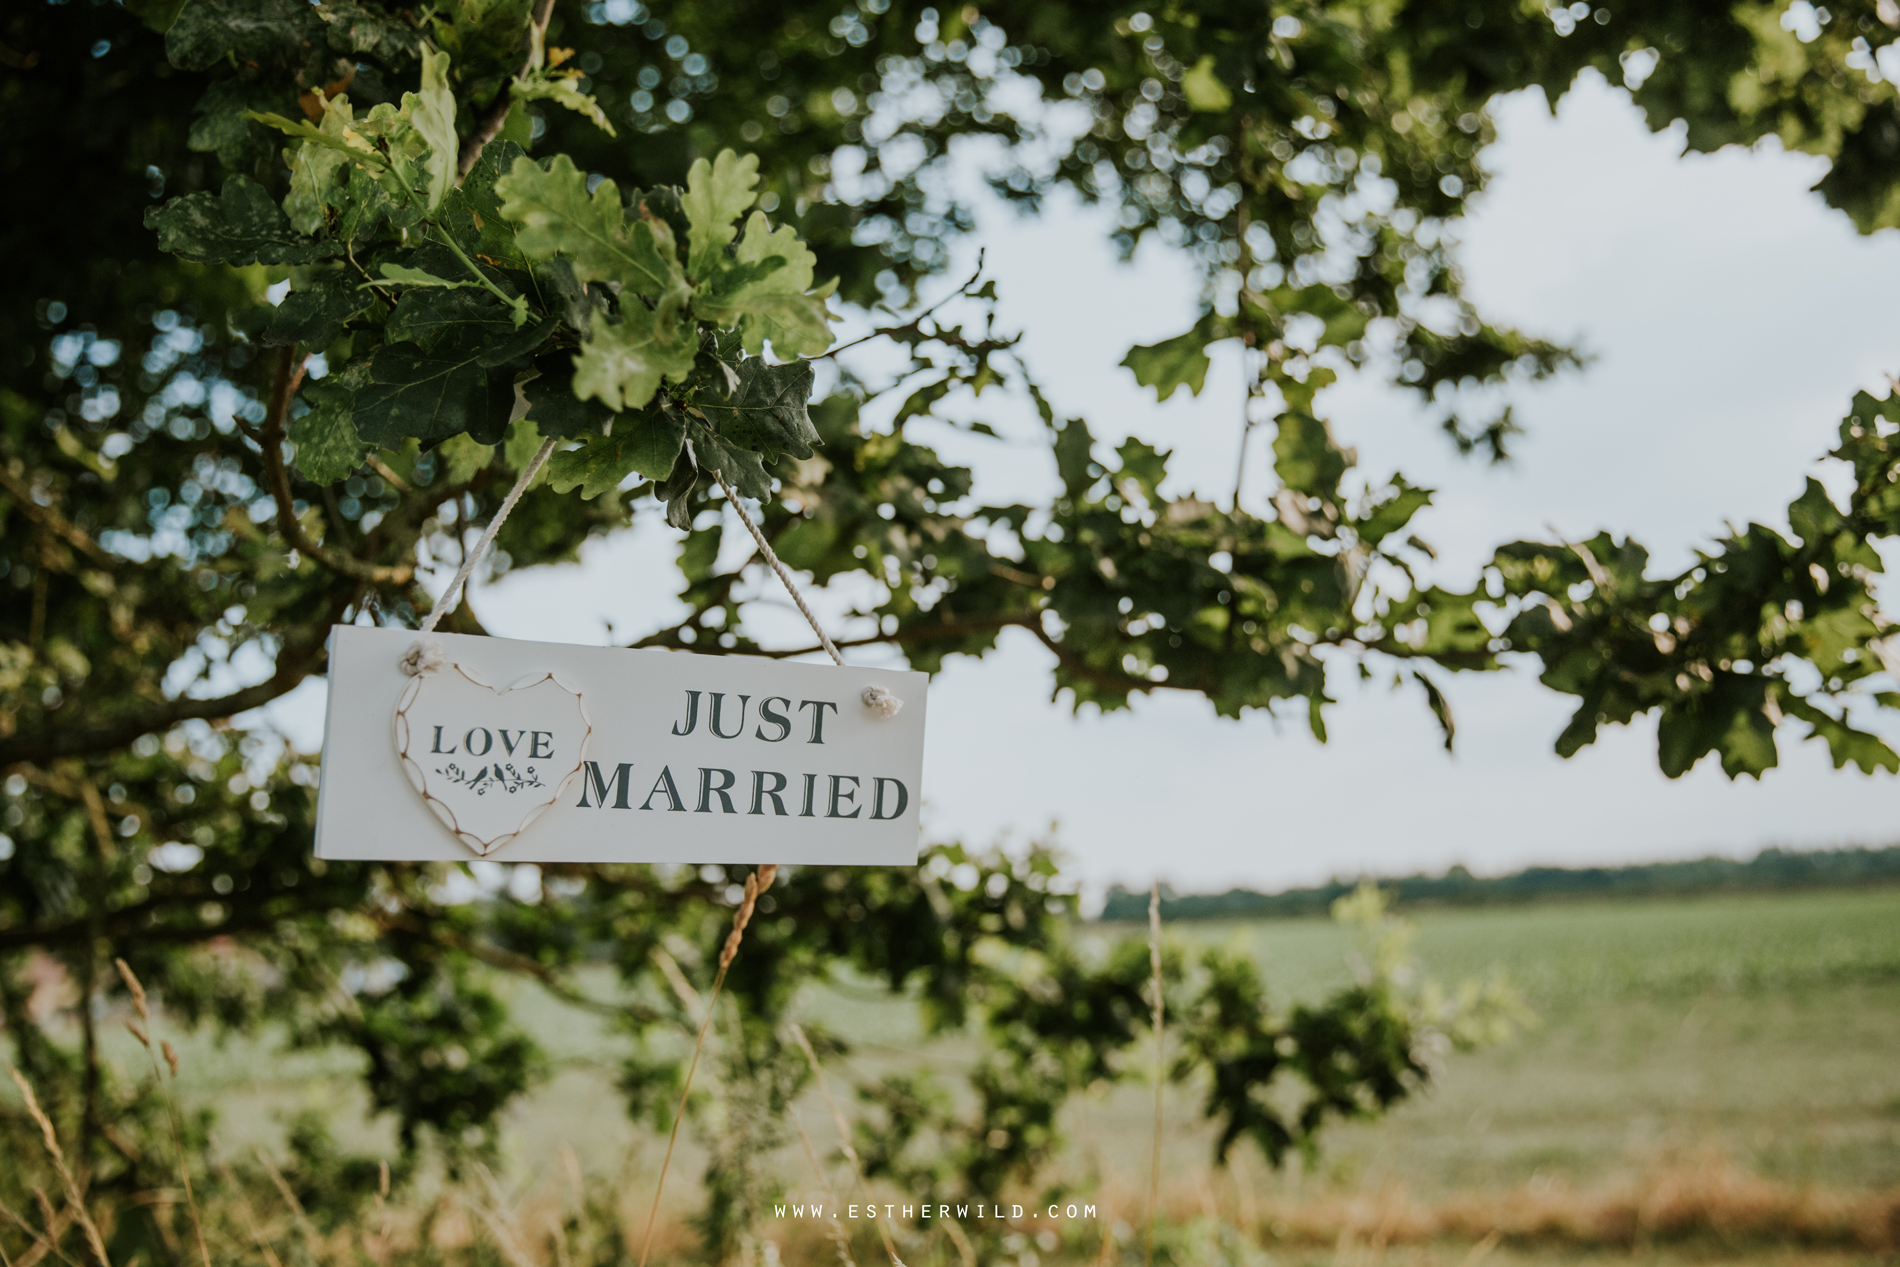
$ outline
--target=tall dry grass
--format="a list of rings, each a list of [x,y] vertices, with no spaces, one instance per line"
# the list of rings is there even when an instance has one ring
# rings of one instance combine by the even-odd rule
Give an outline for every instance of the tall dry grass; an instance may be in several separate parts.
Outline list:
[[[1381,1262],[1402,1249],[1456,1250],[1447,1261],[1482,1260],[1495,1248],[1525,1252],[1636,1251],[1675,1244],[1729,1257],[1796,1249],[1888,1256],[1900,1251],[1900,1189],[1849,1192],[1794,1185],[1749,1173],[1717,1155],[1704,1155],[1584,1188],[1554,1181],[1424,1199],[1395,1184],[1375,1189],[1310,1188],[1297,1194],[1178,1177],[1160,1190],[1155,1261],[1193,1267],[1264,1262],[1277,1254],[1344,1265]],[[190,1228],[177,1245],[179,1261],[282,1267],[592,1267],[633,1261],[649,1224],[651,1189],[638,1175],[586,1175],[570,1150],[558,1174],[516,1191],[485,1171],[413,1204],[367,1193],[363,1217],[323,1233],[314,1227],[287,1188],[252,1169],[247,1180],[220,1165],[221,1180],[198,1203],[208,1252],[195,1246]],[[966,1267],[976,1259],[961,1228],[856,1222],[842,1228],[825,1218],[776,1219],[769,1210],[732,1261],[740,1267],[902,1261],[912,1267]],[[1092,1195],[1102,1220],[1053,1221],[1031,1217],[1012,1227],[999,1262],[1019,1262],[1028,1250],[1044,1264],[1139,1263],[1144,1255],[1147,1177],[1130,1175]],[[115,1265],[103,1254],[118,1222],[183,1197],[177,1189],[115,1206],[49,1198],[39,1220],[17,1211],[0,1230],[0,1260],[24,1267],[53,1262]],[[653,1226],[653,1259],[666,1264],[701,1261],[696,1237],[684,1214],[692,1194],[679,1193]],[[853,1186],[831,1161],[833,1192]],[[896,1193],[860,1193],[856,1198],[898,1199]]]
[[[1148,1176],[1112,1178],[1091,1195],[1100,1219],[1057,1221],[1028,1217],[995,1240],[1008,1262],[1132,1264],[1150,1257],[1180,1265],[1251,1263],[1274,1251],[1327,1250],[1336,1266],[1383,1261],[1388,1248],[1466,1246],[1474,1262],[1497,1248],[1624,1251],[1665,1244],[1689,1244],[1730,1252],[1794,1248],[1900,1254],[1900,1189],[1848,1191],[1791,1184],[1749,1172],[1710,1152],[1638,1170],[1612,1182],[1586,1187],[1551,1181],[1423,1199],[1402,1186],[1271,1188],[1233,1176],[1177,1175],[1156,1189]],[[155,1263],[114,1263],[109,1250],[124,1219],[151,1219],[173,1262],[271,1267],[598,1267],[629,1262],[642,1245],[664,1263],[701,1261],[697,1238],[685,1215],[692,1193],[658,1206],[640,1174],[586,1175],[573,1149],[565,1150],[559,1175],[512,1191],[485,1169],[410,1204],[392,1199],[388,1169],[360,1198],[358,1218],[320,1231],[271,1157],[261,1151],[237,1168],[224,1157],[188,1158],[171,1084],[178,1076],[177,1054],[156,1034],[137,979],[120,963],[138,1015],[126,1025],[151,1056],[153,1079],[164,1098],[176,1187],[104,1200],[91,1193],[26,1077],[11,1069],[41,1153],[6,1160],[45,1175],[26,1211],[0,1205],[0,1267],[37,1267],[44,1262],[103,1267],[160,1267]],[[917,1226],[882,1218],[845,1224],[830,1218],[778,1219],[769,1210],[740,1243],[740,1267],[900,1261],[914,1267],[976,1267],[978,1256],[966,1231],[950,1221]],[[800,1127],[814,1182],[835,1201],[902,1201],[906,1196],[867,1185],[853,1155],[823,1157]],[[823,1087],[840,1139],[851,1135],[843,1110]],[[1035,1208],[1032,1195],[996,1194]]]
[[[1888,1255],[1900,1251],[1900,1190],[1849,1192],[1800,1187],[1749,1173],[1710,1155],[1584,1189],[1555,1182],[1422,1200],[1395,1186],[1377,1191],[1313,1190],[1305,1195],[1212,1199],[1207,1184],[1180,1182],[1162,1187],[1157,1251],[1184,1262],[1184,1229],[1218,1223],[1262,1251],[1282,1247],[1364,1249],[1441,1244],[1621,1250],[1684,1242],[1729,1251],[1786,1246]],[[452,1262],[485,1243],[504,1247],[511,1267],[566,1267],[581,1260],[572,1241],[637,1243],[647,1213],[637,1193],[603,1194],[571,1179],[539,1186],[511,1201],[500,1192],[454,1195],[429,1219],[425,1210],[394,1210],[379,1241],[345,1228],[326,1241],[319,1262],[340,1264],[356,1256],[382,1267],[414,1262],[425,1247]],[[768,1213],[750,1244],[746,1267],[776,1262],[818,1265],[841,1261],[836,1229],[828,1219],[776,1220]],[[968,1262],[968,1251],[946,1224],[924,1231],[901,1224],[887,1229],[861,1224],[847,1228],[862,1262],[887,1261],[884,1235],[895,1234],[897,1254],[912,1265]],[[1046,1262],[1099,1260],[1104,1230],[1099,1224],[1027,1218],[1015,1230]],[[682,1220],[662,1218],[654,1243],[664,1262],[693,1257],[694,1238]],[[1108,1262],[1137,1261],[1145,1248],[1141,1232],[1110,1219]],[[1096,1200],[1102,1212],[1144,1210],[1147,1184],[1135,1179]],[[614,1226],[576,1226],[591,1200],[594,1218]]]
[[[1447,1241],[1476,1243],[1492,1238],[1509,1245],[1623,1249],[1673,1242],[1700,1242],[1729,1247],[1778,1245],[1852,1250],[1879,1255],[1900,1253],[1900,1188],[1848,1191],[1787,1183],[1750,1173],[1716,1152],[1645,1168],[1600,1185],[1578,1186],[1560,1180],[1541,1180],[1505,1189],[1461,1192],[1425,1200],[1398,1184],[1366,1189],[1312,1187],[1297,1195],[1248,1193],[1237,1186],[1224,1194],[1203,1183],[1176,1184],[1163,1195],[1163,1217],[1177,1226],[1211,1217],[1237,1228],[1261,1245],[1326,1246],[1349,1242],[1374,1245],[1420,1245]],[[1140,1208],[1141,1188],[1131,1183],[1102,1193],[1103,1207]]]

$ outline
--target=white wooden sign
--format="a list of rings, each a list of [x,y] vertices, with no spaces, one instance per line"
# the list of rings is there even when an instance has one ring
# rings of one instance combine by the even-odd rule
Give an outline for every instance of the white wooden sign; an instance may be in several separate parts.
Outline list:
[[[927,677],[922,673],[522,641],[338,625],[329,642],[329,693],[316,833],[316,856],[327,859],[451,860],[911,865],[917,860]]]

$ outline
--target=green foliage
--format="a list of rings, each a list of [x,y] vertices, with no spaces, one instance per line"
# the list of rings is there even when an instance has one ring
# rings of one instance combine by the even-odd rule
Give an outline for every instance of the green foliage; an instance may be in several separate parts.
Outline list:
[[[401,64],[422,54],[422,38],[415,27],[376,8],[353,0],[327,0],[318,10],[318,15],[328,27],[331,46],[340,51],[373,58],[385,64]]]
[[[344,323],[365,310],[373,301],[373,297],[353,284],[346,275],[334,273],[314,277],[288,295],[271,316],[262,334],[262,343],[284,346],[328,347],[341,333]]]
[[[421,47],[421,92],[404,96],[402,107],[416,133],[428,150],[421,164],[427,176],[426,195],[427,205],[432,209],[439,206],[456,181],[459,144],[455,123],[456,104],[448,86],[448,57],[437,53],[425,43]]]
[[[295,460],[298,471],[304,478],[317,485],[332,485],[348,477],[362,465],[369,447],[357,433],[353,416],[354,394],[339,384],[318,383],[305,392],[312,402],[309,411],[291,420],[287,428],[287,437],[295,447]]]
[[[511,85],[511,96],[515,101],[546,100],[585,117],[608,136],[618,135],[605,112],[594,98],[582,91],[576,81],[580,71],[535,75],[516,79]]]
[[[714,164],[701,157],[688,172],[686,190],[679,201],[689,224],[688,268],[696,279],[711,275],[720,254],[737,237],[733,224],[755,202],[758,165],[756,156],[741,157],[723,150]]]
[[[1673,778],[1714,752],[1730,776],[1758,775],[1779,763],[1772,734],[1779,719],[1792,715],[1828,746],[1837,767],[1852,761],[1865,771],[1900,768],[1900,757],[1882,739],[1850,722],[1846,711],[1859,686],[1886,673],[1888,624],[1875,603],[1871,587],[1882,566],[1869,541],[1900,531],[1900,500],[1892,491],[1900,460],[1900,403],[1860,394],[1840,427],[1840,445],[1829,455],[1855,472],[1847,507],[1840,509],[1814,480],[1788,510],[1796,541],[1756,523],[1719,541],[1677,576],[1650,577],[1641,546],[1605,535],[1564,548],[1522,542],[1499,550],[1494,567],[1502,593],[1522,600],[1500,643],[1540,655],[1545,685],[1579,698],[1579,708],[1557,743],[1560,752],[1573,753],[1593,739],[1599,727],[1653,709],[1660,713],[1659,761]]]
[[[1276,457],[1275,470],[1286,487],[1304,492],[1316,492],[1336,498],[1341,480],[1354,461],[1354,455],[1337,444],[1326,421],[1301,413],[1290,412],[1280,415],[1273,449]]]
[[[756,357],[767,343],[784,355],[818,355],[831,345],[830,316],[825,300],[836,284],[831,282],[812,291],[816,258],[799,240],[790,225],[771,230],[763,212],[753,211],[730,265],[722,265],[706,283],[711,318],[722,323],[739,320],[745,352]]]
[[[736,381],[726,404],[701,406],[729,412],[730,421],[723,423],[720,434],[743,447],[758,451],[770,461],[786,454],[800,459],[813,456],[812,445],[823,443],[809,417],[807,406],[812,390],[813,373],[808,360],[777,366],[753,357],[740,363],[735,373]]]
[[[665,379],[681,382],[691,375],[698,350],[693,332],[677,310],[654,312],[641,305],[628,307],[617,324],[599,312],[593,313],[588,342],[575,362],[573,389],[578,398],[597,400],[613,412],[639,408],[649,404]]]
[[[185,142],[190,150],[214,154],[225,169],[235,171],[249,170],[270,153],[272,141],[268,133],[253,120],[254,112],[277,113],[294,108],[294,97],[280,85],[269,85],[233,79],[214,82],[194,106],[196,115]]]
[[[358,435],[379,446],[399,447],[407,437],[434,442],[465,433],[481,444],[499,443],[513,402],[512,374],[490,374],[484,362],[486,349],[478,342],[459,340],[432,353],[410,344],[389,344],[365,367],[351,408]]]
[[[1182,78],[1181,87],[1182,94],[1191,110],[1221,114],[1232,107],[1233,95],[1215,74],[1215,59],[1212,54],[1205,54]]]
[[[191,194],[151,213],[164,247],[192,260],[279,263],[335,257],[344,238],[358,282],[339,272],[301,274],[264,333],[267,341],[288,346],[331,347],[347,328],[350,359],[328,383],[328,400],[296,418],[306,476],[330,483],[350,473],[342,460],[358,442],[393,448],[413,439],[432,446],[463,434],[480,444],[498,444],[515,410],[518,388],[540,379],[528,416],[558,439],[606,430],[595,451],[562,456],[556,484],[595,497],[634,469],[662,481],[682,451],[683,422],[640,417],[616,428],[611,416],[649,407],[662,385],[726,378],[729,424],[708,430],[705,463],[761,498],[770,492],[755,452],[809,456],[813,433],[803,411],[811,369],[769,369],[756,359],[768,336],[790,353],[822,351],[830,342],[821,295],[809,295],[811,255],[756,214],[733,261],[726,260],[736,220],[752,202],[758,161],[729,153],[693,169],[681,198],[693,249],[684,267],[667,221],[627,209],[610,181],[593,190],[564,155],[541,167],[504,141],[456,185],[458,149],[448,56],[418,43],[420,88],[357,119],[345,95],[324,102],[320,127],[267,114],[255,117],[296,138],[285,217],[253,181],[233,176],[220,200]],[[691,309],[696,281],[710,284],[725,328],[744,324],[753,357],[704,355]],[[571,374],[532,363],[548,339],[573,350]],[[574,400],[550,393],[563,380]]]
[[[517,157],[510,172],[494,183],[503,216],[517,225],[517,246],[533,260],[566,259],[579,283],[611,282],[630,287],[656,301],[678,300],[685,288],[670,229],[663,220],[628,216],[617,188],[607,181],[589,193],[585,177],[564,154],[542,168],[524,157]]]
[[[1254,964],[1225,951],[1208,951],[1191,967],[1173,945],[1163,949],[1161,974],[1175,1050],[1167,1076],[1206,1089],[1202,1113],[1216,1125],[1216,1160],[1224,1160],[1235,1141],[1251,1137],[1275,1166],[1293,1149],[1311,1156],[1328,1121],[1374,1115],[1417,1090],[1430,1074],[1423,1056],[1438,1035],[1464,1046],[1494,1036],[1528,1016],[1508,990],[1466,991],[1455,1001],[1417,971],[1409,956],[1410,926],[1390,918],[1379,892],[1364,888],[1335,906],[1338,919],[1366,933],[1365,978],[1319,1002],[1276,1009]],[[1085,1089],[1126,1076],[1148,1059],[1154,982],[1149,947],[1133,937],[1091,957],[1059,938],[1034,942],[1035,953],[980,960],[968,987],[980,999],[990,1052],[970,1077],[975,1110],[967,1113],[929,1077],[901,1072],[860,1090],[876,1115],[860,1125],[857,1146],[868,1176],[892,1178],[903,1191],[937,1191],[965,1199],[1035,1181],[1058,1147],[1057,1119],[1065,1099]],[[929,866],[944,873],[951,855],[941,854]]]
[[[304,46],[323,43],[324,33],[319,11],[298,0],[187,0],[165,34],[165,53],[173,64],[186,70],[203,71],[227,59],[235,62],[270,63],[293,59]]]
[[[146,212],[146,225],[157,232],[161,248],[186,260],[203,263],[254,264],[308,263],[341,253],[334,245],[312,241],[294,232],[285,214],[260,186],[243,175],[234,175],[227,180],[219,197],[204,193],[188,195]]]
[[[551,485],[559,493],[579,487],[582,498],[592,498],[615,490],[630,473],[655,482],[667,479],[682,451],[686,432],[683,421],[660,412],[646,416],[615,416],[611,435],[587,440],[581,447],[556,453],[549,464]]]
[[[1196,329],[1157,344],[1132,348],[1122,361],[1141,385],[1157,388],[1157,400],[1166,401],[1178,387],[1185,386],[1197,397],[1203,388],[1210,362],[1205,350],[1207,339],[1202,330]]]
[[[413,622],[430,604],[417,561],[453,566],[544,437],[559,451],[498,536],[498,570],[574,559],[582,543],[660,505],[679,538],[683,619],[627,640],[705,653],[757,651],[740,599],[756,563],[725,570],[716,474],[752,500],[777,552],[816,581],[863,580],[853,621],[927,671],[1018,631],[1051,650],[1055,690],[1107,710],[1159,689],[1195,693],[1223,715],[1273,708],[1324,732],[1329,662],[1412,681],[1452,736],[1444,675],[1522,657],[1578,706],[1558,750],[1655,712],[1668,774],[1713,755],[1735,776],[1770,767],[1782,726],[1826,743],[1836,764],[1892,770],[1900,759],[1877,733],[1892,626],[1872,599],[1881,542],[1900,532],[1895,401],[1856,397],[1832,458],[1854,477],[1836,500],[1815,484],[1790,506],[1790,531],[1732,531],[1679,576],[1655,576],[1640,545],[1618,538],[1506,545],[1468,593],[1432,584],[1413,520],[1434,495],[1400,477],[1372,481],[1330,431],[1328,384],[1387,364],[1456,448],[1502,455],[1516,426],[1508,407],[1467,403],[1577,363],[1569,350],[1487,321],[1463,293],[1448,226],[1482,187],[1492,98],[1663,50],[1635,97],[1657,128],[1682,117],[1698,150],[1767,136],[1830,161],[1820,192],[1866,227],[1895,223],[1894,88],[1852,61],[1885,20],[1850,4],[1803,44],[1765,11],[1656,4],[1566,24],[1535,6],[1277,5],[1269,35],[1258,12],[1199,5],[1135,21],[1063,0],[1001,0],[980,12],[676,5],[651,14],[691,55],[660,62],[647,27],[568,5],[532,32],[527,0],[13,6],[0,42],[41,58],[0,92],[0,170],[49,174],[5,223],[0,385],[0,735],[10,856],[0,860],[0,993],[15,1054],[71,1124],[97,1121],[115,1087],[57,1027],[19,1020],[24,956],[58,956],[89,1000],[116,988],[100,966],[121,953],[192,1022],[233,1030],[279,1022],[297,1044],[350,1046],[402,1137],[462,1161],[492,1143],[493,1117],[543,1066],[494,1001],[494,973],[524,974],[573,993],[573,965],[607,947],[625,994],[587,1001],[625,1025],[629,1106],[663,1105],[678,1068],[646,1047],[674,1018],[653,978],[655,949],[693,947],[692,980],[722,933],[724,880],[627,868],[549,869],[543,901],[444,902],[442,869],[325,865],[308,858],[312,770],[274,748],[254,712],[320,672],[334,621]],[[734,967],[748,1059],[768,1104],[782,1069],[775,1028],[799,982],[846,963],[920,999],[934,1024],[976,1023],[989,1040],[968,1100],[1002,1124],[998,1147],[916,1081],[888,1086],[877,1154],[894,1175],[938,1158],[971,1186],[1030,1173],[1050,1155],[1060,1099],[1120,1062],[1144,1015],[1139,955],[1093,961],[1061,934],[1070,907],[1043,867],[947,854],[949,871],[788,876]],[[840,373],[828,398],[807,400],[838,308],[905,307],[972,221],[941,179],[954,142],[977,135],[1010,155],[995,188],[1029,207],[1059,187],[1115,202],[1120,246],[1164,234],[1208,283],[1192,333],[1129,353],[1125,364],[1159,395],[1203,387],[1211,344],[1236,341],[1275,482],[1215,503],[1170,479],[1168,452],[1140,435],[1112,451],[1035,388],[979,275],[935,307],[881,326],[889,378]],[[1220,1068],[1219,1127],[1281,1151],[1413,1084],[1408,1042],[1438,1011],[1375,980],[1295,1014],[1227,964],[1171,961],[1182,1015],[1204,1008],[1202,1069]],[[979,408],[992,387],[1033,400],[1060,487],[1038,506],[986,504],[971,474],[915,439],[918,419],[992,436]],[[1088,131],[1058,146],[994,90],[1005,73],[1087,111]],[[90,1131],[79,1151],[98,1190],[152,1191],[173,1181]],[[718,1243],[759,1189],[739,1174],[705,1233]],[[892,430],[866,430],[859,412],[890,390]],[[1308,1088],[1294,1112],[1260,1087],[1276,1078]],[[742,1165],[751,1144],[735,1135],[718,1165]],[[480,632],[466,607],[445,627]]]

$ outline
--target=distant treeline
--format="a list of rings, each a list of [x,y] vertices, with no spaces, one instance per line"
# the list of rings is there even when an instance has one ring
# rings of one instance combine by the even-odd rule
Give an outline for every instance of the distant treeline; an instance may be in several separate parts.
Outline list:
[[[1376,881],[1402,904],[1475,905],[1515,903],[1544,899],[1687,894],[1726,891],[1834,887],[1900,882],[1900,845],[1877,849],[1858,848],[1810,852],[1768,849],[1747,862],[1720,857],[1619,867],[1567,868],[1535,867],[1499,877],[1478,877],[1460,865],[1439,876],[1416,875]],[[1164,885],[1161,904],[1164,919],[1182,920],[1325,914],[1334,900],[1352,891],[1359,881],[1341,879],[1324,886],[1269,893],[1236,888],[1220,894],[1176,895]],[[1111,889],[1101,920],[1146,920],[1149,896],[1116,887]]]

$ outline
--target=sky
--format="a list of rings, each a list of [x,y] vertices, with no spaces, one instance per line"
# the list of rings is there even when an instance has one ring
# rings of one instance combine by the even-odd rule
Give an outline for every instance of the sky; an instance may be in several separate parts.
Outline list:
[[[1827,165],[1774,147],[1685,156],[1679,133],[1650,134],[1625,93],[1589,75],[1551,112],[1540,92],[1496,104],[1497,141],[1483,157],[1492,179],[1459,232],[1468,293],[1488,318],[1583,348],[1588,367],[1512,396],[1524,434],[1505,467],[1459,456],[1398,392],[1346,381],[1321,398],[1338,434],[1375,478],[1397,469],[1441,494],[1416,525],[1441,551],[1441,578],[1464,586],[1501,542],[1626,532],[1647,543],[1658,568],[1676,567],[1727,523],[1776,524],[1828,448],[1854,389],[1883,393],[1887,370],[1900,371],[1892,297],[1900,290],[1900,232],[1864,237],[1809,190]],[[1900,800],[1893,777],[1834,771],[1823,745],[1782,736],[1780,769],[1732,783],[1711,759],[1673,782],[1656,771],[1654,719],[1613,730],[1568,762],[1551,751],[1570,709],[1526,670],[1449,679],[1459,743],[1450,755],[1420,695],[1334,676],[1329,743],[1317,744],[1301,720],[1219,719],[1203,699],[1164,693],[1106,717],[1051,699],[1051,655],[1026,634],[1010,634],[983,660],[956,659],[932,682],[924,786],[925,838],[976,845],[1053,841],[1092,894],[1160,879],[1182,892],[1311,884],[1338,876],[1617,863],[1900,840]],[[1120,263],[1103,213],[1057,196],[1033,220],[990,202],[958,261],[983,246],[1001,298],[1001,326],[1024,330],[1024,357],[1062,413],[1082,416],[1108,445],[1133,432],[1174,453],[1169,491],[1229,495],[1242,393],[1238,358],[1217,355],[1203,395],[1159,404],[1118,365],[1128,346],[1179,334],[1195,317],[1196,277],[1159,243]],[[477,588],[471,602],[496,635],[603,644],[678,618],[667,530],[646,515],[633,529],[587,546],[578,565],[529,570]],[[1055,474],[1023,411],[988,395],[962,410],[1000,423],[1003,442],[977,441],[942,428],[928,436],[947,459],[974,467],[981,499],[1046,498]],[[780,592],[760,586],[747,617],[777,646],[810,643]],[[274,714],[301,747],[320,741],[322,686],[311,682]],[[1268,433],[1255,437],[1249,487],[1270,492]],[[837,619],[851,595],[817,594],[813,605]],[[864,663],[895,663],[875,649],[853,655]]]

